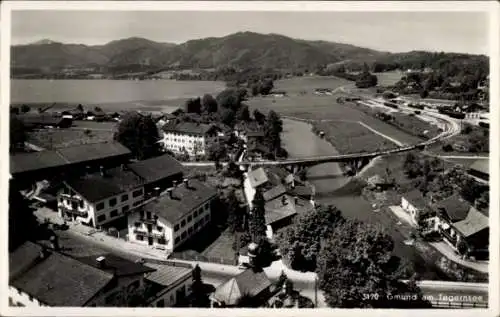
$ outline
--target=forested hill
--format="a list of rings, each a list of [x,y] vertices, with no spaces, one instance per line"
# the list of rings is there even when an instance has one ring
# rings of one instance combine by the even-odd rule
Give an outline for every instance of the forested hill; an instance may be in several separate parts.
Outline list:
[[[275,34],[261,34],[250,32],[241,32],[223,37],[215,37],[193,40],[180,44],[160,43],[141,38],[131,38],[115,41],[99,46],[90,46],[79,44],[66,44],[45,40],[32,44],[11,47],[11,62],[13,74],[56,71],[65,68],[91,68],[100,72],[107,72],[111,69],[133,72],[139,68],[141,71],[160,69],[210,69],[231,66],[237,69],[259,68],[266,69],[283,69],[295,71],[314,71],[339,63],[347,63],[354,68],[366,62],[370,65],[375,65],[378,61],[380,68],[405,65],[410,61],[416,65],[422,65],[421,60],[428,60],[424,52],[415,52],[392,54],[346,44],[318,41],[306,41]],[[487,62],[488,58],[462,54],[466,60],[477,59]],[[441,53],[446,59],[450,54]]]

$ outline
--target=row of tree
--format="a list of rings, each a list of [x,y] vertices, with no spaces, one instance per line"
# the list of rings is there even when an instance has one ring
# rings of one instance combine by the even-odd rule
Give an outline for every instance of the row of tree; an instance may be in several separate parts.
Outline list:
[[[293,269],[305,271],[314,271],[318,274],[319,282],[319,287],[324,293],[327,303],[330,307],[351,308],[419,308],[430,307],[430,303],[424,299],[420,290],[415,284],[414,275],[407,276],[412,272],[399,258],[393,255],[394,243],[391,236],[377,227],[356,221],[345,219],[340,210],[332,206],[320,206],[313,212],[299,216],[293,225],[276,237],[284,259]],[[410,283],[404,283],[400,280],[410,278]]]

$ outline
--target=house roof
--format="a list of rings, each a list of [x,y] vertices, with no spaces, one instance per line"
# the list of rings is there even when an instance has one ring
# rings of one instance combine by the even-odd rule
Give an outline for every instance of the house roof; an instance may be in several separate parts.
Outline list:
[[[210,132],[215,129],[220,129],[213,125],[193,122],[183,122],[177,123],[173,122],[169,122],[162,127],[165,132],[171,132],[191,134],[204,135]]]
[[[62,166],[90,161],[132,154],[129,150],[118,142],[107,142],[103,143],[95,143],[73,146],[64,148],[60,148],[56,150],[25,153],[10,155],[10,171],[12,174],[40,170],[46,168],[62,167]]]
[[[258,295],[267,288],[271,287],[271,282],[264,271],[257,271],[250,268],[237,275],[217,288],[213,296],[217,301],[222,302],[229,306],[233,306],[237,304],[239,299],[244,295],[248,295],[253,297]]]
[[[64,118],[60,117],[56,117],[53,115],[49,113],[42,113],[38,114],[26,114],[20,115],[17,117],[23,121],[25,125],[56,125],[62,122]]]
[[[188,189],[184,184],[179,185],[173,189],[172,194],[173,199],[169,197],[169,194],[163,195],[143,206],[144,211],[149,211],[158,215],[173,224],[199,206],[215,196],[217,193],[215,189],[206,185],[199,181],[194,179],[189,181],[189,185]]]
[[[130,150],[118,142],[104,142],[98,143],[86,144],[75,146],[63,148],[56,150],[70,163],[78,163],[88,161],[98,160],[113,157],[127,155],[131,154]]]
[[[263,193],[264,200],[267,201],[271,200],[286,193],[286,188],[282,185],[281,184],[276,186],[268,190]]]
[[[120,167],[105,170],[105,176],[103,176],[99,173],[88,174],[80,178],[71,178],[63,182],[90,202],[96,202],[112,196],[115,196],[123,192],[131,190],[144,184],[142,179],[131,171],[124,170]]]
[[[13,278],[24,271],[29,268],[34,261],[39,258],[39,254],[42,250],[41,246],[31,242],[26,242],[17,248],[9,254],[9,278]]]
[[[19,289],[46,304],[52,306],[68,306],[79,307],[83,306],[112,280],[113,275],[109,273],[90,266],[70,257],[57,253],[47,253],[44,258],[38,257],[32,262],[28,268],[10,280],[9,284],[18,289]],[[13,257],[17,258],[16,251],[14,251]],[[33,253],[36,248],[29,247]],[[34,255],[30,254],[30,258],[34,258]],[[21,251],[25,253],[26,249]],[[37,256],[40,253],[36,251]]]
[[[468,213],[466,218],[453,224],[453,225],[463,236],[468,237],[473,235],[489,227],[489,219],[484,215],[473,207],[471,207]]]
[[[151,268],[156,270],[152,272],[145,275],[145,278],[150,281],[154,282],[160,285],[168,287],[171,286],[177,282],[186,278],[186,276],[191,276],[193,268],[189,265],[181,265],[178,263],[157,264],[153,263],[147,263],[146,265]]]
[[[291,176],[293,177],[293,174],[287,171],[285,168],[277,166],[270,166],[272,167],[268,167],[267,170],[268,172],[274,174],[278,177],[283,180]]]
[[[90,256],[78,257],[77,260],[99,269],[105,271],[118,277],[136,275],[154,272],[155,269],[123,258],[110,253],[103,253],[96,256]],[[103,257],[105,258],[105,262],[103,266],[99,266],[96,258]]]
[[[38,152],[23,153],[13,154],[10,155],[10,172],[13,174],[26,172],[48,168],[58,167],[65,165],[69,163],[58,151],[42,151]]]
[[[255,170],[248,172],[247,176],[252,187],[255,188],[265,183],[269,180],[266,173],[263,168],[260,167]]]
[[[473,170],[489,175],[489,159],[479,159],[474,162],[474,163],[470,165],[469,169],[472,170]]]
[[[414,207],[422,209],[427,207],[427,203],[422,193],[417,189],[412,189],[412,190],[404,194],[403,197],[410,203],[411,203]]]
[[[163,155],[158,157],[136,162],[128,165],[129,169],[142,178],[148,183],[154,182],[179,174],[183,173],[183,168],[179,161],[169,155]]]
[[[310,201],[297,197],[297,204],[295,201],[295,197],[287,194],[286,195],[278,197],[266,202],[265,207],[265,214],[266,224],[271,224],[280,220],[293,216],[297,214],[303,214],[312,211],[314,208],[313,204]]]
[[[250,130],[246,132],[247,137],[263,137],[265,135],[264,131],[260,130],[254,131],[255,130]]]
[[[311,187],[303,185],[296,185],[295,187],[289,190],[289,193],[293,195],[296,195],[300,197],[309,197],[313,195],[313,190]]]
[[[469,203],[457,195],[453,195],[437,203],[437,208],[443,210],[452,222],[457,222],[466,218],[470,207]]]

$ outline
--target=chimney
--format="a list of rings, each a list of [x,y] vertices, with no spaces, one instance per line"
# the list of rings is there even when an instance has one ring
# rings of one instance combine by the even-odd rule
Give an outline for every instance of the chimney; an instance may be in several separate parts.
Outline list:
[[[167,190],[168,196],[169,194],[170,199],[173,199],[173,188],[168,188]]]
[[[99,268],[103,268],[105,266],[105,262],[106,258],[104,256],[100,256],[96,259],[97,265]]]
[[[105,176],[105,170],[103,166],[99,166],[100,175],[103,177]]]
[[[286,205],[287,204],[287,200],[286,196],[282,196],[281,202],[282,200],[282,205]]]
[[[158,197],[159,195],[160,197],[160,191],[161,193],[160,188],[161,187],[155,187],[154,190],[154,195]]]
[[[177,184],[177,180],[173,180],[172,183],[173,187],[175,188]]]
[[[52,249],[56,251],[59,251],[59,241],[57,236],[55,235],[53,235],[49,238]]]
[[[189,188],[189,179],[187,178],[185,178],[184,177],[183,182],[186,188]]]

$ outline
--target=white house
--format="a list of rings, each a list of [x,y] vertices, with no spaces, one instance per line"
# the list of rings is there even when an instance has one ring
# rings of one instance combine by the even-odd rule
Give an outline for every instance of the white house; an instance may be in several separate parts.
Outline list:
[[[128,216],[128,237],[129,241],[148,245],[164,249],[170,252],[194,235],[207,225],[210,221],[211,217],[211,205],[212,201],[216,196],[216,190],[196,180],[191,180],[185,179],[183,183],[167,190],[165,194],[140,207]]]
[[[417,227],[419,226],[418,221],[421,214],[427,210],[427,205],[425,199],[420,191],[416,189],[415,189],[405,194],[401,199],[401,208],[405,211],[410,215],[413,222]]]
[[[205,155],[207,150],[217,139],[220,135],[220,129],[215,125],[191,122],[182,122],[177,124],[174,122],[170,122],[164,125],[162,129],[163,136],[161,142],[166,150],[176,153],[183,153],[185,150],[190,156]]]
[[[140,177],[123,167],[107,169],[101,168],[101,172],[87,175],[80,178],[67,179],[63,184],[63,188],[59,191],[57,196],[59,217],[79,222],[94,227],[102,226],[125,215],[132,209],[142,203],[144,199],[144,182]]]
[[[248,172],[244,174],[244,192],[249,206],[251,209],[253,199],[256,192],[256,189],[269,183],[269,178],[268,180],[267,174],[263,168],[259,168]]]
[[[190,264],[166,261],[161,264],[148,263],[144,265],[155,269],[155,271],[145,275],[146,283],[154,285],[158,290],[154,296],[149,300],[148,307],[171,307],[180,303],[191,292],[193,267]]]

